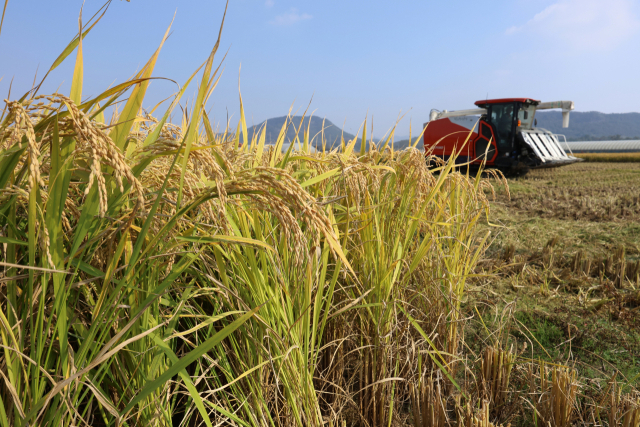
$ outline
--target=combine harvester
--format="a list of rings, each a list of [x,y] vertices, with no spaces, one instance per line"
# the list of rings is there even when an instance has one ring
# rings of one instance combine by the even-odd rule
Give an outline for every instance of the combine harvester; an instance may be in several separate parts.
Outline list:
[[[558,136],[542,128],[536,128],[535,114],[537,110],[562,109],[563,128],[567,128],[569,124],[569,112],[574,109],[573,101],[542,102],[527,98],[508,98],[476,101],[477,109],[454,111],[431,111],[429,122],[424,124],[424,145],[426,153],[446,160],[455,152],[458,156],[455,163],[468,165],[477,168],[484,162],[486,167],[496,168],[508,175],[523,175],[530,169],[556,167],[571,164],[582,160],[566,153],[560,144]]]

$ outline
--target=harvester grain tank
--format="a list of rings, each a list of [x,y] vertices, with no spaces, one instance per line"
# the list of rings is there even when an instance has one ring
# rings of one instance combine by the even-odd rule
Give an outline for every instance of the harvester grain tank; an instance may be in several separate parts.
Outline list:
[[[485,167],[497,168],[508,174],[521,174],[533,168],[557,167],[577,162],[582,160],[566,153],[560,142],[561,135],[556,135],[545,129],[535,127],[537,123],[535,116],[537,110],[561,109],[564,129],[569,126],[569,113],[575,108],[572,101],[541,102],[530,98],[508,98],[476,101],[476,109],[453,111],[431,111],[429,123],[425,123],[424,144],[426,153],[434,155],[446,160],[455,152],[458,156],[455,163],[478,166],[485,162]]]

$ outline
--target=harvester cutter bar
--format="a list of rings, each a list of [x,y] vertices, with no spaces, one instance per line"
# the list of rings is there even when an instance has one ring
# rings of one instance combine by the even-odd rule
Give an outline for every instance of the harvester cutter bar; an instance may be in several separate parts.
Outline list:
[[[524,140],[532,149],[536,155],[541,160],[542,164],[538,165],[537,168],[554,167],[565,165],[577,162],[583,160],[572,156],[568,156],[560,145],[554,134],[532,131],[523,131],[522,133]]]

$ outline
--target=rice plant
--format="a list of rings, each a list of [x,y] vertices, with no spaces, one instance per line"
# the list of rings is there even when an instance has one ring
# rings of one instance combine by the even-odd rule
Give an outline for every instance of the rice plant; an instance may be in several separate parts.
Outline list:
[[[40,95],[37,89],[6,103],[0,120],[0,242],[2,246],[1,299],[0,426],[61,425],[167,426],[171,425],[314,426],[342,423],[387,426],[401,422],[403,404],[417,394],[408,384],[424,384],[437,373],[444,394],[464,393],[459,377],[464,318],[461,309],[466,283],[486,245],[474,226],[487,211],[486,181],[454,172],[455,156],[446,164],[429,171],[424,154],[412,147],[402,151],[393,150],[393,130],[382,144],[366,143],[355,153],[357,138],[329,151],[321,138],[302,128],[286,152],[281,151],[289,123],[285,123],[275,146],[266,146],[264,130],[249,138],[242,104],[237,129],[215,132],[205,108],[220,77],[214,61],[220,38],[206,60],[183,85],[160,119],[142,109],[148,84],[167,34],[140,72],[130,80],[83,101],[83,39],[102,15],[85,24],[50,69],[54,69],[76,51],[71,93]],[[179,126],[168,119],[194,80],[199,81],[195,98]],[[126,98],[123,108],[110,108]]]

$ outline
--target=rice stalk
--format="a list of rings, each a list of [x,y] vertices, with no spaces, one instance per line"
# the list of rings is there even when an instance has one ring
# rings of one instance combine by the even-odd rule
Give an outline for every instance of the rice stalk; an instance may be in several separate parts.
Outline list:
[[[474,414],[470,405],[466,404],[466,411],[464,411],[458,407],[458,418],[457,423],[458,427],[495,427],[502,426],[502,424],[496,425],[490,421],[490,416],[489,401],[483,401],[478,415]],[[510,423],[506,425],[509,427]]]
[[[492,412],[502,410],[509,395],[509,381],[516,357],[512,350],[503,350],[489,346],[483,353],[481,363],[481,375],[479,378],[479,389],[482,397],[488,401]]]
[[[622,390],[614,379],[610,384],[608,421],[610,426],[637,427],[640,425],[640,399],[638,396],[626,395],[622,395]]]
[[[576,378],[576,371],[568,368],[554,366],[550,369],[546,367],[544,362],[541,361],[539,365],[539,384],[540,396],[535,400],[534,405],[536,418],[538,426],[543,426],[562,427],[571,425],[575,412],[578,386]],[[529,369],[530,390],[537,390],[535,383],[532,365]],[[549,373],[552,375],[549,380]]]
[[[442,393],[440,384],[429,377],[425,382],[421,382],[412,388],[412,398],[411,403],[413,411],[413,423],[415,427],[443,427],[447,425],[447,419],[445,405],[442,400]]]

